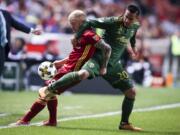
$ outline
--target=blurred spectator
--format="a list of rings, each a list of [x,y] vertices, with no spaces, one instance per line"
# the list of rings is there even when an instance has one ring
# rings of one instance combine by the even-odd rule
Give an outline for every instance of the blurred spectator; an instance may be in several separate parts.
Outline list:
[[[148,63],[148,59],[141,58],[139,61],[131,61],[131,62],[129,61],[127,68],[128,73],[132,76],[133,80],[138,84],[146,86],[150,86],[151,84],[152,78],[151,67],[149,61]]]
[[[47,42],[46,45],[46,50],[44,54],[43,55],[43,59],[45,62],[45,60],[49,61],[53,61],[61,59],[60,56],[58,46],[58,42],[54,40],[51,40]]]
[[[31,25],[42,25],[46,32],[52,32],[73,33],[69,30],[69,26],[67,24],[67,17],[66,17],[69,13],[75,9],[87,10],[91,9],[97,13],[99,17],[110,16],[115,16],[123,11],[126,5],[130,3],[134,3],[138,4],[141,8],[142,14],[143,15],[142,22],[142,26],[149,38],[154,37],[152,38],[157,38],[173,34],[176,29],[179,28],[180,17],[179,16],[180,12],[179,7],[179,0],[104,0],[65,0],[67,1],[61,0],[50,0],[52,1],[44,0],[18,0],[20,1],[14,0],[2,0],[0,7],[6,8],[5,7],[9,10],[14,14],[21,18],[21,21],[27,22]]]
[[[70,27],[67,22],[67,17],[70,12],[76,9],[80,9],[86,11],[89,19],[100,17],[109,16],[116,16],[120,14],[118,13],[123,13],[126,5],[130,3],[135,3],[139,5],[141,9],[142,18],[140,18],[141,22],[141,27],[137,35],[141,41],[140,45],[140,49],[142,49],[142,55],[147,58],[154,57],[151,53],[151,47],[153,43],[149,44],[143,41],[150,39],[158,39],[165,38],[169,37],[175,33],[175,31],[180,31],[180,12],[179,8],[180,4],[180,0],[0,0],[0,8],[7,9],[20,19],[22,22],[26,22],[29,26],[33,27],[37,25],[41,27],[47,32],[54,33],[62,33],[71,34],[73,33]],[[47,51],[43,54],[44,60],[48,60],[59,59],[57,51],[58,49],[54,49],[58,46],[51,44],[56,44],[51,41],[47,43]],[[124,61],[128,66],[129,58],[125,53],[124,57]],[[177,65],[176,56],[174,60],[173,72],[178,71],[174,69]],[[103,31],[97,28],[96,32],[100,35]],[[42,56],[37,60],[42,60]],[[157,59],[157,63],[161,63],[158,61]],[[33,55],[29,55],[32,56],[37,56]],[[176,73],[173,74],[177,75]]]
[[[14,60],[24,60],[26,57],[26,53],[24,49],[25,41],[23,38],[16,38],[14,44],[11,44],[11,47],[10,52],[8,56],[9,59]]]

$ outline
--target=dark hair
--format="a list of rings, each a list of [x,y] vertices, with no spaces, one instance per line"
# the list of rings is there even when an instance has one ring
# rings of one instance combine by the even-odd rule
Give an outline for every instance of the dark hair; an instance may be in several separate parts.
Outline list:
[[[25,42],[24,38],[18,37],[15,39],[16,41],[19,40],[22,46],[24,46],[26,42]]]
[[[128,5],[127,9],[132,13],[135,13],[138,17],[140,14],[140,10],[138,6],[133,4],[129,4],[131,5]]]

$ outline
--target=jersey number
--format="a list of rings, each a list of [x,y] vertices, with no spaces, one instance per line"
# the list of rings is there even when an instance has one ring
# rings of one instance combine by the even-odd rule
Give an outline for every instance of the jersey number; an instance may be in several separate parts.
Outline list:
[[[120,80],[124,80],[129,78],[128,73],[125,71],[123,71],[119,73],[118,74],[120,78]]]

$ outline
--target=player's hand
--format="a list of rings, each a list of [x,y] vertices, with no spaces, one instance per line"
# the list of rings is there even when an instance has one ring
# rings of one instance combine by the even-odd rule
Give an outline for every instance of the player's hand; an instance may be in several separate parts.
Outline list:
[[[69,58],[68,57],[60,60],[58,60],[54,61],[53,63],[57,69],[64,65],[67,61]]]
[[[42,30],[37,28],[35,29],[34,29],[30,32],[36,35],[41,35],[42,34]]]
[[[107,68],[102,67],[100,70],[100,75],[105,75],[107,72]]]
[[[75,36],[71,39],[71,42],[73,46],[73,48],[76,47],[76,46],[78,42],[78,41]]]
[[[139,60],[139,55],[138,51],[136,47],[129,49],[128,50],[129,54],[132,60]]]
[[[63,66],[64,62],[63,60],[57,60],[53,62],[53,63],[57,69]]]

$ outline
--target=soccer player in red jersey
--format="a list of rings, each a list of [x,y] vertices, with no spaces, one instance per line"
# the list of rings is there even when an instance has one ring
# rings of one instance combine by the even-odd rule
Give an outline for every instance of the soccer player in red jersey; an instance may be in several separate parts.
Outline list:
[[[102,50],[102,53],[104,57],[100,71],[102,75],[106,73],[106,68],[111,52],[111,47],[102,40],[92,29],[87,29],[82,35],[76,46],[73,46],[73,49],[68,58],[54,62],[55,65],[58,70],[58,72],[53,79],[49,81],[49,84],[53,82],[54,81],[61,79],[64,75],[72,71],[76,71],[80,70],[83,65],[88,59],[92,57],[96,49],[96,48]],[[40,94],[40,96],[33,104],[30,109],[21,119],[16,122],[16,125],[28,125],[32,118],[33,118],[42,110],[43,110],[47,103],[47,107],[49,112],[49,120],[45,121],[42,125],[51,126],[56,126],[57,124],[57,106],[58,102],[57,99],[56,94],[60,94],[65,91],[68,87],[62,87],[63,84],[59,84],[61,85],[61,89],[57,89],[55,93],[46,93],[45,97]],[[69,15],[68,19],[71,26],[74,32],[78,31],[81,25],[82,25],[86,18],[86,16],[84,12],[80,10],[75,10]],[[78,78],[73,82],[73,86],[79,82],[79,78]],[[69,76],[74,77],[79,77],[74,72]],[[39,91],[43,90],[44,88],[43,86]]]

